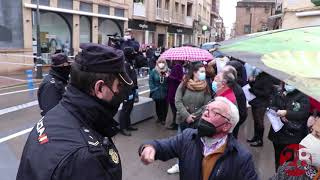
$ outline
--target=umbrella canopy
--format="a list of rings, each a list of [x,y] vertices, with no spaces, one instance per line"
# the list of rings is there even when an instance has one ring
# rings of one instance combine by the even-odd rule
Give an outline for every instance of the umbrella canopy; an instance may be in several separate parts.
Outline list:
[[[271,31],[253,34],[230,40],[223,42],[220,50],[224,53],[228,55],[241,60],[257,67],[275,77],[285,82],[294,86],[301,91],[310,96],[320,101],[320,41],[320,26],[315,26],[311,27],[292,29]]]
[[[174,60],[189,61],[193,62],[194,61],[209,61],[213,59],[213,56],[207,51],[199,48],[191,47],[181,47],[177,48],[171,48],[163,53],[160,58],[163,58],[167,60]]]

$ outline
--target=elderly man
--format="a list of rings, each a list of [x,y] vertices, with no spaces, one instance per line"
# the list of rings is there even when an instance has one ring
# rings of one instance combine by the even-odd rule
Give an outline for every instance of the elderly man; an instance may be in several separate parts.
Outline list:
[[[145,164],[151,164],[155,159],[165,161],[174,158],[179,158],[180,172],[180,179],[186,180],[206,180],[219,179],[238,180],[242,179],[249,180],[258,179],[254,166],[251,154],[241,145],[237,141],[231,134],[239,119],[237,107],[227,99],[223,97],[216,97],[214,101],[207,105],[199,123],[198,129],[187,129],[178,135],[167,139],[150,141],[142,145],[139,150],[141,161]]]

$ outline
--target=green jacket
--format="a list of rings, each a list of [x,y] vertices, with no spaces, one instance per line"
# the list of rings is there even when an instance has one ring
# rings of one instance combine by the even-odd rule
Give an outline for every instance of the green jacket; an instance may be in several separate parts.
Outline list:
[[[177,110],[177,115],[176,120],[178,124],[179,124],[185,121],[191,113],[192,114],[197,115],[198,113],[197,111],[203,106],[207,104],[211,99],[211,96],[209,92],[201,91],[192,91],[184,87],[183,88],[183,83],[181,83],[178,88],[176,92],[175,99],[175,103]]]
[[[160,76],[158,72],[158,71],[155,70],[157,69],[153,69],[150,73],[149,78],[150,96],[153,100],[166,99],[167,95],[168,84],[167,77],[164,77],[163,82],[160,82]]]

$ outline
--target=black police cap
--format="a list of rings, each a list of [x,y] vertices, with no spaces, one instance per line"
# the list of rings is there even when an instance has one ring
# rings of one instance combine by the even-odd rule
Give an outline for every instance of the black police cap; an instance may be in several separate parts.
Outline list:
[[[132,85],[134,83],[133,82],[130,78],[126,72],[124,64],[124,56],[123,51],[114,48],[109,46],[99,44],[91,43],[84,43],[80,45],[81,52],[76,56],[75,63],[77,63],[80,67],[80,71],[99,73],[109,73],[118,74],[121,80],[128,85]]]
[[[61,65],[65,63],[69,63],[71,61],[65,54],[61,53],[56,53],[58,54],[55,54],[51,56],[52,62],[52,66],[57,66]]]

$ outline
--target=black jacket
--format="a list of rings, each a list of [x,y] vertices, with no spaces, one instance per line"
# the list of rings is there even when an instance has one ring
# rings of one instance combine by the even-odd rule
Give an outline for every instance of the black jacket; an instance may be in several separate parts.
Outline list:
[[[257,76],[255,81],[250,83],[251,88],[248,90],[252,93],[257,97],[248,103],[252,106],[260,107],[258,106],[263,106],[267,107],[268,106],[270,101],[270,97],[272,93],[274,78],[264,72],[262,72]]]
[[[247,103],[245,95],[240,85],[236,83],[234,87],[232,87],[232,89],[235,95],[236,99],[239,112],[239,122],[240,124],[244,122],[246,120],[247,116]]]
[[[276,94],[271,104],[271,108],[275,110],[287,110],[287,114],[286,117],[289,123],[284,122],[284,125],[279,132],[275,132],[271,126],[268,137],[273,143],[280,144],[298,144],[307,134],[307,122],[309,114],[310,105],[308,97],[302,93],[297,90],[283,96]]]
[[[182,133],[170,138],[161,140],[156,140],[149,142],[145,143],[153,146],[156,150],[156,159],[159,160],[166,161],[173,158],[179,158],[180,180],[202,180],[202,161],[204,157],[203,154],[203,144],[200,138],[197,134],[197,129],[185,129]],[[245,148],[231,135],[228,135],[227,146],[224,153],[217,161],[211,173],[209,180],[254,180],[258,179],[255,169],[252,157],[249,151]]]
[[[88,96],[72,86],[68,86],[66,93],[61,102],[44,116],[37,124],[31,132],[24,148],[17,176],[17,180],[86,180],[90,179],[99,180],[121,180],[122,175],[120,158],[118,152],[111,139],[116,131],[114,127],[118,124],[113,120],[113,116],[115,109],[110,109],[110,111],[105,111],[105,107],[92,97]]]
[[[39,87],[38,93],[37,94],[38,98],[39,106],[41,110],[41,115],[43,116],[51,109],[57,105],[62,98],[63,94],[64,94],[66,85],[68,80],[60,76],[59,74],[52,70],[50,70],[48,75],[44,78]]]
[[[126,60],[125,63],[125,68],[128,75],[134,83],[133,89],[138,89],[137,73],[136,75],[136,73],[134,63],[133,65],[132,61]]]

